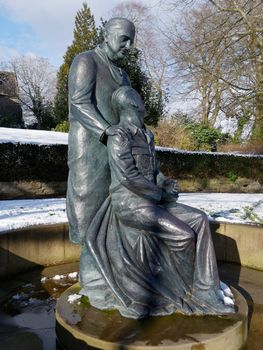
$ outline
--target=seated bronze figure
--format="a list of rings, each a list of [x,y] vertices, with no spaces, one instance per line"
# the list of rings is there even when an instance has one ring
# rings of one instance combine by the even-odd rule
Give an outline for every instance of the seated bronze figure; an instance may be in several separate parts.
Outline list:
[[[221,291],[216,260],[207,215],[200,210],[178,203],[178,186],[176,181],[166,178],[159,170],[156,163],[153,134],[144,125],[145,108],[140,95],[129,86],[122,86],[112,94],[112,109],[120,119],[116,133],[108,136],[107,147],[111,178],[111,182],[108,196],[97,212],[87,230],[81,263],[81,293],[89,298],[92,305],[100,309],[118,309],[123,316],[137,319],[150,316],[165,315],[177,312],[189,315],[220,315],[234,312],[234,307],[224,304]]]

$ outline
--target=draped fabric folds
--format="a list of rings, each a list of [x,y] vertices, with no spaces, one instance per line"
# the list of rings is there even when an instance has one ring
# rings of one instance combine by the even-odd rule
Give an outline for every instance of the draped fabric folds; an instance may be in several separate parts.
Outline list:
[[[85,254],[89,253],[92,257],[94,266],[98,271],[96,277],[83,284],[81,293],[88,296],[92,305],[101,309],[118,309],[123,316],[133,318],[171,314],[177,311],[186,314],[201,314],[214,313],[212,303],[206,302],[197,298],[192,294],[194,270],[188,267],[195,266],[195,249],[188,247],[182,251],[183,261],[165,242],[152,232],[148,232],[125,226],[119,220],[112,205],[111,196],[109,196],[97,213],[89,228],[86,237]]]

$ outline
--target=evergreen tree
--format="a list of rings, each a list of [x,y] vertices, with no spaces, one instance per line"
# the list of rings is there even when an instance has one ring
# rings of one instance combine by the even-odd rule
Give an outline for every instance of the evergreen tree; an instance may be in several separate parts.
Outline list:
[[[151,81],[143,70],[142,67],[141,52],[136,48],[132,48],[124,59],[119,61],[117,65],[126,71],[130,79],[132,87],[140,94],[144,102],[147,113],[145,120],[145,124],[156,126],[163,115],[164,105],[164,100],[162,94],[155,89]]]
[[[94,48],[98,41],[94,18],[86,2],[82,7],[77,13],[75,19],[74,38],[72,44],[68,47],[66,52],[64,56],[64,61],[60,68],[58,72],[57,79],[57,93],[55,99],[55,107],[54,112],[56,116],[58,122],[62,122],[68,118],[68,79],[69,69],[72,62],[75,56],[80,53]]]

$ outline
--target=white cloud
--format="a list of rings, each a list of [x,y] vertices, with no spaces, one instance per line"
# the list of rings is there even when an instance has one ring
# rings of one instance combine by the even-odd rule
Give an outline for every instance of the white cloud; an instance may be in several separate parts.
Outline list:
[[[14,21],[24,22],[30,24],[39,37],[39,38],[49,42],[53,46],[57,48],[63,48],[71,42],[73,34],[74,20],[76,13],[82,6],[84,0],[47,0],[43,1],[27,0],[0,0],[0,4],[4,10],[10,17]],[[90,6],[91,10],[98,22],[100,17],[104,16],[105,19],[108,11],[119,1],[117,0],[113,0],[109,1],[105,0],[92,0],[88,5]]]
[[[8,61],[19,54],[19,53],[16,49],[6,46],[0,44],[0,63]]]
[[[43,49],[50,51],[49,55],[52,55],[57,58],[58,56],[62,57],[65,52],[66,48],[72,41],[73,35],[74,21],[76,13],[82,6],[84,0],[47,0],[43,1],[29,0],[0,0],[0,6],[2,14],[7,16],[14,22],[25,23],[31,26],[32,30],[36,33],[37,37],[40,42],[34,44],[37,47],[41,46],[43,52]],[[118,0],[93,0],[88,2],[88,6],[90,6],[91,10],[95,17],[97,26],[100,22],[100,17],[106,19],[111,8],[115,6]]]
[[[29,50],[36,52],[37,54],[51,59],[52,63],[58,65],[62,62],[62,57],[66,50],[67,46],[71,44],[73,37],[74,21],[76,13],[82,6],[83,2],[86,1],[95,17],[97,26],[100,24],[100,18],[109,19],[112,8],[122,0],[0,0],[1,15],[6,16],[11,19],[14,23],[23,23],[29,25],[35,35],[25,41],[21,38],[16,44],[16,49],[21,53],[23,53],[22,47],[25,42],[30,46]],[[150,0],[142,0],[141,2],[147,5],[150,5]]]

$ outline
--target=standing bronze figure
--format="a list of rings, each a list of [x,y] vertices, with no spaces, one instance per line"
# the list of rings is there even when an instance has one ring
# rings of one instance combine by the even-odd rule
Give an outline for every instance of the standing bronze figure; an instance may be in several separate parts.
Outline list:
[[[80,277],[83,285],[88,278],[89,266],[93,264],[89,253],[83,243],[88,228],[94,216],[108,195],[110,180],[110,172],[108,162],[107,150],[103,142],[106,136],[114,133],[114,125],[118,124],[119,119],[113,112],[111,101],[112,93],[122,85],[131,85],[126,73],[115,65],[116,60],[123,58],[133,43],[135,32],[134,24],[124,18],[113,18],[106,23],[104,35],[104,42],[94,50],[84,52],[75,57],[71,66],[69,74],[69,122],[70,120],[68,159],[69,172],[67,194],[67,213],[69,224],[69,235],[72,242],[82,244]]]

